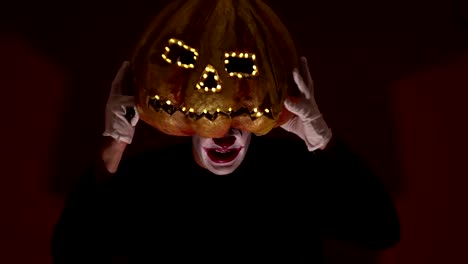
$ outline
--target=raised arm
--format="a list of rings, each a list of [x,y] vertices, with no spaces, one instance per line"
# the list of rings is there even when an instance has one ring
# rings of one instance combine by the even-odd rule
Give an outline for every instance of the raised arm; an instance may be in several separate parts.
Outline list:
[[[109,173],[115,173],[117,169],[127,144],[131,144],[134,134],[136,125],[139,119],[138,113],[136,109],[134,96],[125,95],[123,94],[124,86],[130,83],[126,80],[129,76],[129,62],[125,61],[119,70],[112,84],[106,107],[105,128],[103,135],[105,137],[103,147],[100,156],[104,166]]]

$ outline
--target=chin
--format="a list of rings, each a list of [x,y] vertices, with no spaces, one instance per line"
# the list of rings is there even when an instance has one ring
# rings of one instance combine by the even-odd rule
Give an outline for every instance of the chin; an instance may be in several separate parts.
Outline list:
[[[222,169],[208,168],[209,171],[214,174],[220,176],[225,176],[230,174],[237,168]]]

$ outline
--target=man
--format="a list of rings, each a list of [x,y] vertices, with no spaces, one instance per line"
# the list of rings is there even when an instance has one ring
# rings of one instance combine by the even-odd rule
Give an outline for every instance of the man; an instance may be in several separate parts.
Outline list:
[[[392,246],[399,241],[399,222],[391,201],[381,184],[339,140],[331,138],[331,132],[319,111],[313,95],[313,84],[305,58],[301,58],[299,68],[293,71],[293,79],[303,95],[298,102],[286,101],[284,106],[295,115],[282,128],[297,135],[302,141],[276,140],[253,136],[249,132],[233,129],[223,138],[204,138],[193,136],[191,145],[179,145],[147,152],[124,161],[120,161],[126,146],[132,142],[139,115],[129,116],[129,109],[135,108],[133,97],[121,95],[124,76],[129,64],[125,62],[114,80],[106,111],[106,129],[103,135],[110,140],[102,152],[101,161],[90,172],[85,181],[70,198],[54,235],[53,252],[55,263],[298,263],[319,263],[323,261],[321,253],[323,239],[331,238],[345,241],[374,251]]]
[[[122,84],[129,66],[129,62],[124,62],[114,81],[107,106],[106,130],[103,135],[114,139],[103,152],[103,160],[108,170],[113,173],[117,168],[126,145],[131,143],[135,130],[135,126],[138,121],[138,115],[133,96],[128,96],[122,95]],[[285,107],[296,116],[281,127],[295,134],[302,139],[310,151],[325,147],[331,138],[331,131],[327,126],[321,115],[314,98],[313,93],[314,86],[307,64],[307,60],[303,57],[301,60],[301,67],[293,71],[293,77],[303,95],[299,102],[294,103],[288,100],[285,103]],[[215,174],[220,175],[232,173],[241,163],[247,151],[250,141],[251,133],[249,132],[232,129],[231,134],[226,136],[234,140],[222,139],[217,140],[202,138],[196,135],[193,136],[193,145],[194,157],[198,164]],[[208,153],[214,153],[218,148],[218,156],[233,156],[232,160],[228,162],[222,160],[214,161]],[[136,114],[129,121],[126,115],[129,108]],[[231,142],[231,144],[223,146],[222,152],[216,142]],[[306,77],[304,80],[302,76]]]

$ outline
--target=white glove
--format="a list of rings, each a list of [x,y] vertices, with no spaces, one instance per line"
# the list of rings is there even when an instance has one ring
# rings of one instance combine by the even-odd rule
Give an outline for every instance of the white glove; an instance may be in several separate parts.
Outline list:
[[[127,96],[122,94],[122,87],[125,78],[128,73],[128,69],[130,64],[127,60],[122,65],[112,83],[110,94],[106,106],[105,129],[103,136],[109,136],[117,140],[130,144],[132,141],[134,134],[136,125],[139,119],[138,113],[136,108],[134,96]],[[128,110],[133,108],[134,116],[130,118],[126,117]]]
[[[299,69],[293,69],[293,77],[296,84],[302,94],[298,101],[294,102],[288,99],[284,101],[285,108],[295,115],[293,117],[280,127],[286,130],[293,133],[300,137],[305,143],[309,151],[313,151],[320,148],[321,149],[325,148],[332,136],[332,134],[321,114],[315,101],[314,94],[314,86],[312,78],[310,74],[306,58],[304,57],[300,57]]]

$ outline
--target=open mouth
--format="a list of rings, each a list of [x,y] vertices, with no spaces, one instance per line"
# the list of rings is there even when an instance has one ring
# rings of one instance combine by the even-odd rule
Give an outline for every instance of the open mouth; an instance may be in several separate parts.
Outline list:
[[[209,158],[214,162],[217,163],[227,163],[233,161],[238,155],[241,149],[242,148],[212,148],[208,149],[205,149]]]

